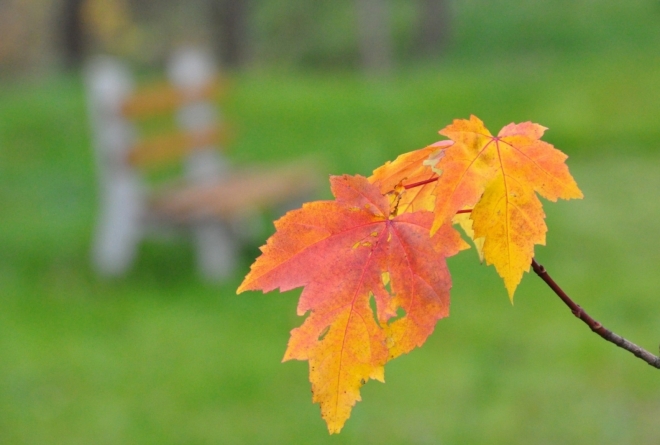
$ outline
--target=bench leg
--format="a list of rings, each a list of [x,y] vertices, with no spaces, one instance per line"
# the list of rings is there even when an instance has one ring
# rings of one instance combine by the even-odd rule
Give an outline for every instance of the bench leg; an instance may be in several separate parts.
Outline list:
[[[102,203],[102,208],[99,220],[97,224],[92,253],[93,265],[98,274],[104,276],[119,276],[124,274],[134,262],[138,244],[142,236],[143,205],[141,199],[138,186],[130,181],[119,181],[106,188]]]

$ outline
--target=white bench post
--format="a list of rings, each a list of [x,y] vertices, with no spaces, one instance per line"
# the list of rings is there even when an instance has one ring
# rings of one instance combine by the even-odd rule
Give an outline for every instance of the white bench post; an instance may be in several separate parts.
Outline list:
[[[87,91],[89,114],[93,131],[93,142],[100,185],[100,212],[96,225],[92,252],[93,264],[98,273],[105,276],[115,276],[124,273],[133,263],[138,242],[142,236],[142,223],[145,208],[144,189],[138,175],[126,162],[126,155],[135,141],[135,128],[122,116],[121,107],[125,99],[132,93],[134,86],[132,78],[126,66],[112,58],[103,56],[92,60],[86,68],[85,77]]]
[[[209,218],[194,223],[193,230],[198,266],[203,277],[212,280],[218,280],[229,276],[235,269],[238,245],[228,221],[220,221]],[[190,94],[193,98],[195,93],[215,80],[217,73],[211,57],[202,50],[195,48],[184,48],[174,53],[168,64],[168,76],[171,83],[185,94]],[[228,165],[215,146],[195,147],[185,160],[185,169],[187,178],[191,183],[202,184],[217,182],[228,174]],[[191,132],[201,131],[219,122],[218,112],[213,102],[203,99],[185,104],[177,113],[177,122],[183,130]]]

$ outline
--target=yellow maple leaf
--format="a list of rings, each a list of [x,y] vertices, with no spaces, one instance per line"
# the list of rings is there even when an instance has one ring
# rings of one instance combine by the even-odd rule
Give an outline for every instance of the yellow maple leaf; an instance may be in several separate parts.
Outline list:
[[[444,155],[434,168],[441,173],[434,190],[436,198],[434,223],[432,232],[453,219],[458,211],[467,207],[473,207],[470,217],[474,232],[473,239],[484,238],[483,252],[486,264],[492,264],[503,279],[511,300],[525,270],[529,271],[535,244],[545,244],[545,235],[547,228],[544,221],[545,215],[536,193],[550,200],[579,198],[583,196],[565,163],[567,156],[550,144],[540,140],[546,128],[530,122],[506,125],[495,137],[488,131],[481,120],[472,115],[469,120],[457,120],[439,132],[455,142],[444,150]]]

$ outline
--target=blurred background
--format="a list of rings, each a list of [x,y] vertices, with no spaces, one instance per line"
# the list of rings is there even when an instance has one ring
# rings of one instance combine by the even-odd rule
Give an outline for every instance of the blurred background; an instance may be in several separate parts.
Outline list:
[[[370,381],[340,436],[329,436],[317,406],[311,403],[306,362],[281,362],[290,330],[302,322],[295,312],[299,292],[234,294],[272,228],[273,212],[263,212],[254,236],[240,245],[233,274],[217,283],[200,278],[190,237],[148,238],[140,242],[134,263],[123,276],[104,278],[95,273],[90,254],[102,202],[83,69],[95,54],[110,54],[130,67],[140,85],[163,79],[169,54],[187,44],[210,49],[222,73],[232,80],[218,108],[234,130],[226,155],[233,168],[288,162],[310,156],[320,161],[321,197],[328,197],[327,174],[367,174],[387,160],[440,139],[436,132],[456,118],[481,117],[493,133],[510,122],[535,121],[549,128],[544,139],[569,155],[568,166],[585,194],[585,200],[547,204],[548,247],[536,247],[537,258],[572,297],[605,326],[655,353],[660,341],[660,198],[660,2],[656,0],[501,0],[486,2],[471,0],[245,0],[1,0],[0,5],[0,444],[233,444],[286,443],[399,444],[548,443],[656,444],[660,427],[660,373],[588,331],[535,276],[525,275],[513,307],[494,269],[479,265],[476,253],[468,251],[448,261],[453,275],[452,311],[423,347],[386,365],[386,384]]]

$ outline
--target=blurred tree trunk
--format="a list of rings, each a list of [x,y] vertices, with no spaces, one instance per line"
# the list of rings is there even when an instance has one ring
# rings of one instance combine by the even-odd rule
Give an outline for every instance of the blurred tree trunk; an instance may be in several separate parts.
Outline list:
[[[63,0],[60,12],[60,20],[58,20],[64,63],[67,68],[75,68],[81,65],[84,56],[85,46],[85,36],[82,12],[84,0]]]
[[[248,20],[251,0],[212,0],[210,7],[212,25],[215,29],[215,34],[217,41],[217,49],[223,66],[229,68],[236,68],[244,65],[248,58]]]
[[[362,68],[368,73],[373,74],[385,74],[392,69],[392,48],[390,18],[390,14],[388,0],[356,0],[358,34],[358,41]]]
[[[436,56],[442,53],[448,45],[451,31],[451,18],[449,0],[418,0],[418,26],[419,32],[414,52],[417,56],[422,57]]]

